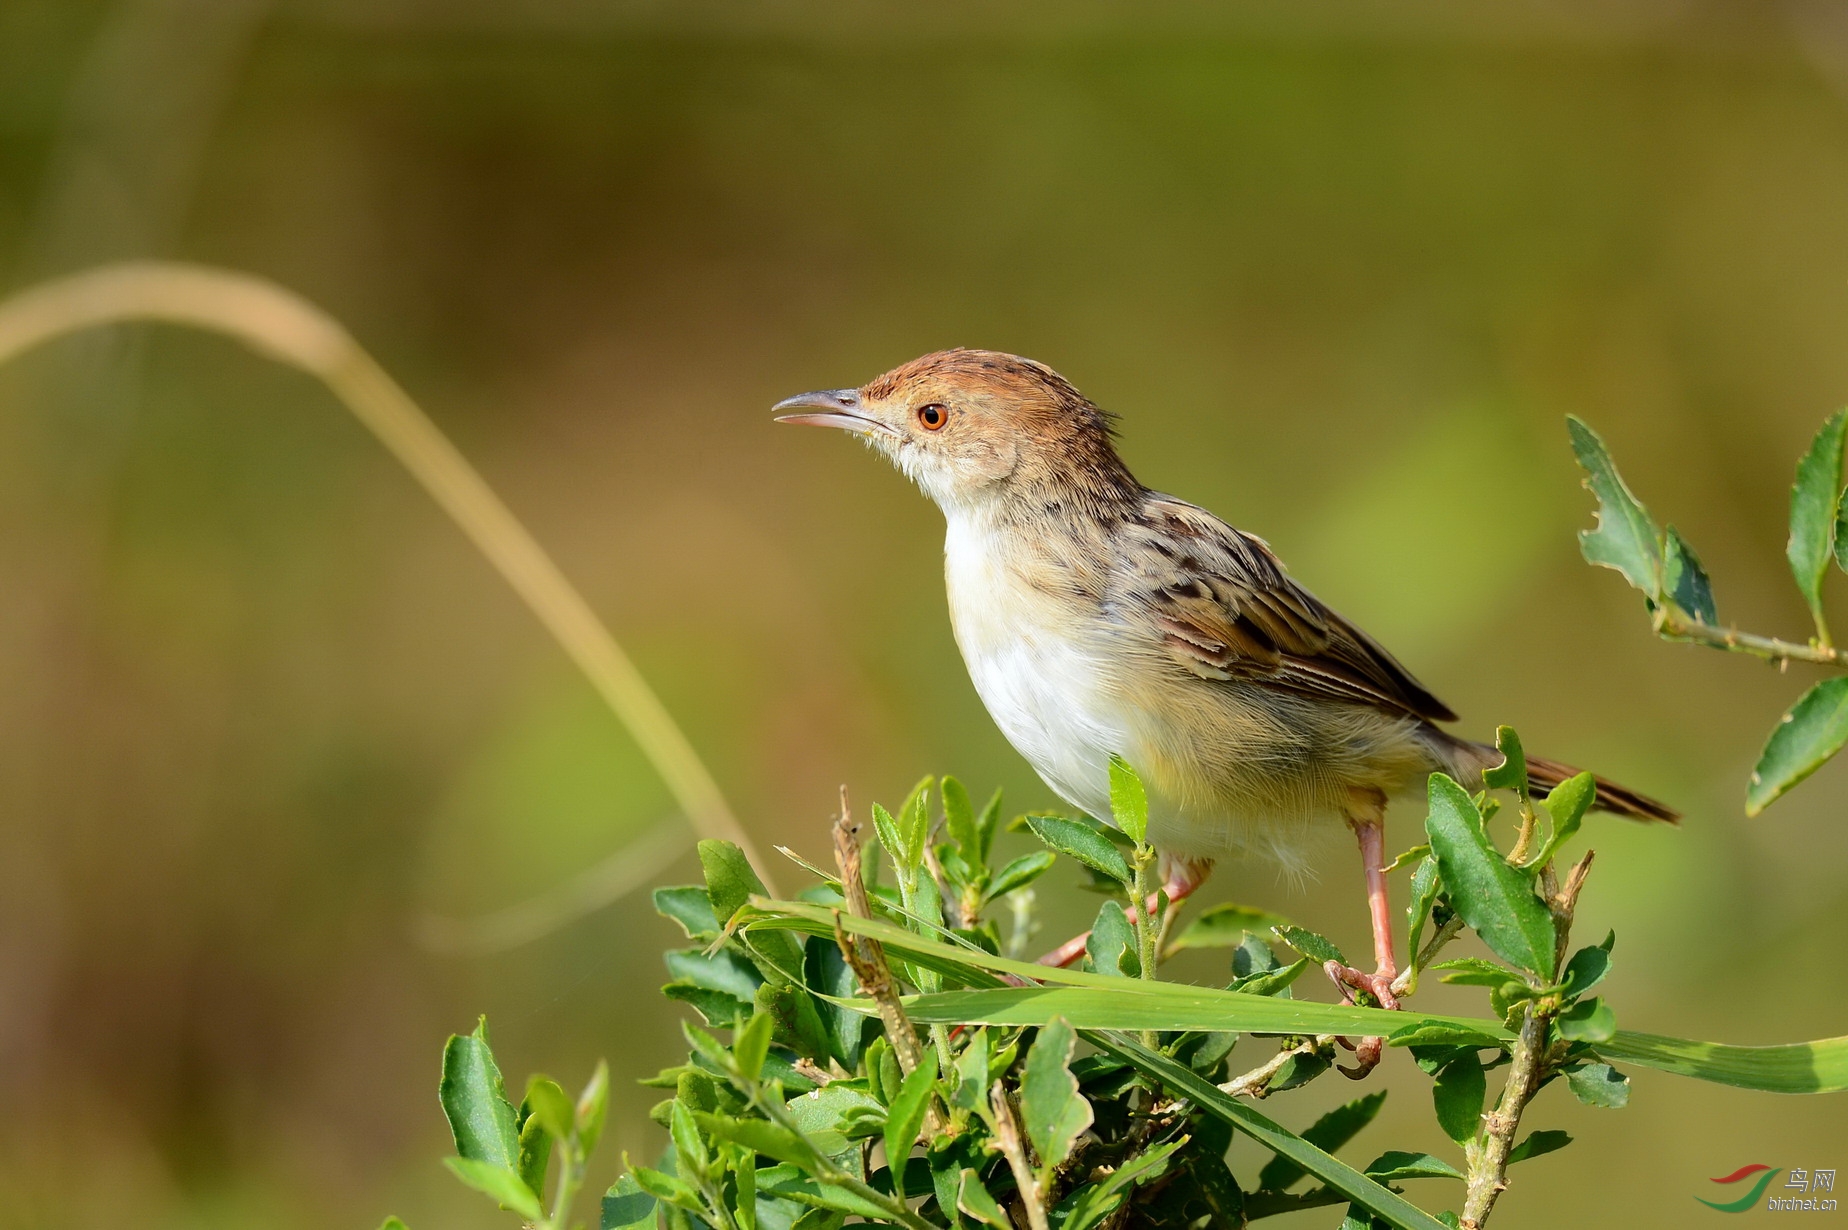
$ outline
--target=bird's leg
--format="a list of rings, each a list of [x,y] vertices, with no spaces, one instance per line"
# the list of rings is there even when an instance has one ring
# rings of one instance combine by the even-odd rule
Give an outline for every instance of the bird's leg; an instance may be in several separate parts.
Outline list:
[[[1184,901],[1204,883],[1210,874],[1213,864],[1211,859],[1191,859],[1164,853],[1160,855],[1160,866],[1164,879],[1162,893],[1166,895],[1170,909]],[[1039,958],[1038,964],[1061,968],[1070,966],[1085,954],[1090,932],[1085,931]],[[1146,907],[1151,913],[1158,908],[1159,894],[1149,898]],[[1132,924],[1138,919],[1138,909],[1132,905],[1125,913]]]
[[[1385,874],[1384,797],[1372,792],[1356,796],[1348,822],[1356,835],[1365,874],[1375,954],[1376,969],[1371,975],[1330,960],[1323,967],[1342,993],[1344,1001],[1352,1003],[1354,989],[1370,994],[1382,1008],[1397,1009],[1399,1003],[1391,985],[1398,974],[1393,946],[1392,917]],[[1356,1068],[1341,1068],[1342,1073],[1359,1080],[1379,1062],[1383,1048],[1383,1038],[1368,1037],[1355,1044],[1344,1038],[1340,1042],[1356,1052]]]

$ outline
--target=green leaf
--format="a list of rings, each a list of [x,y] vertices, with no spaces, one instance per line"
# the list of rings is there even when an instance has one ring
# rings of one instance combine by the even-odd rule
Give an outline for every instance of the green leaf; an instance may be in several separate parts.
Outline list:
[[[705,877],[710,907],[716,920],[721,927],[728,923],[734,913],[753,895],[763,895],[766,890],[741,849],[735,843],[714,839],[706,839],[699,842],[697,847]]]
[[[513,1170],[487,1161],[462,1157],[443,1158],[444,1164],[466,1185],[492,1198],[502,1207],[516,1213],[530,1221],[540,1219],[544,1215],[539,1199]]]
[[[861,1216],[877,1224],[888,1222],[889,1216],[884,1208],[847,1188],[817,1182],[792,1165],[780,1165],[757,1171],[757,1185],[759,1193],[796,1201],[822,1209],[830,1209]]]
[[[457,1154],[464,1160],[481,1162],[504,1169],[511,1175],[518,1164],[520,1151],[515,1110],[506,1095],[503,1080],[490,1048],[485,1015],[470,1036],[451,1035],[445,1047],[439,1097],[452,1131]]]
[[[880,844],[894,864],[902,869],[906,868],[905,855],[905,839],[897,819],[881,805],[875,802],[870,806],[875,829]]]
[[[986,1106],[989,1063],[989,1037],[986,1029],[977,1029],[969,1038],[955,1065],[956,1080],[951,1091],[951,1104],[962,1109],[976,1111]]]
[[[1453,907],[1492,950],[1511,963],[1545,977],[1551,975],[1554,959],[1554,926],[1550,912],[1533,894],[1529,877],[1509,866],[1483,833],[1479,812],[1463,788],[1443,774],[1432,774],[1429,783],[1429,810],[1425,825]]]
[[[1127,1037],[1087,1031],[1083,1036],[1094,1045],[1125,1060],[1166,1087],[1172,1093],[1186,1098],[1267,1148],[1296,1162],[1330,1189],[1372,1211],[1398,1230],[1439,1230],[1442,1224],[1402,1197],[1266,1117],[1249,1104],[1238,1101],[1184,1065]],[[1273,1003],[1277,1001],[1253,999],[1253,1003]]]
[[[1524,799],[1528,796],[1528,778],[1523,749],[1517,734],[1510,726],[1499,726],[1497,730],[1495,747],[1503,756],[1502,764],[1483,770],[1484,788],[1513,790]]]
[[[683,1022],[682,1032],[697,1057],[706,1060],[712,1071],[725,1071],[731,1063],[730,1053],[714,1036],[702,1029]]]
[[[1506,1162],[1512,1164],[1559,1150],[1570,1144],[1573,1138],[1566,1131],[1554,1130],[1537,1130],[1511,1149]]]
[[[1479,1128],[1486,1089],[1486,1077],[1477,1051],[1466,1048],[1439,1069],[1433,1087],[1433,1101],[1439,1125],[1452,1140],[1461,1144],[1473,1138]]]
[[[756,1152],[802,1168],[812,1168],[822,1163],[817,1150],[800,1136],[781,1125],[760,1118],[739,1118],[715,1113],[694,1112],[692,1116],[696,1125],[712,1137],[741,1145]],[[760,1187],[764,1186],[764,1171],[759,1171]]]
[[[1126,885],[1133,881],[1133,872],[1120,850],[1112,843],[1089,826],[1069,818],[1053,816],[1030,816],[1025,819],[1028,827],[1046,846]]]
[[[1421,861],[1411,877],[1411,900],[1407,908],[1409,926],[1408,943],[1408,960],[1416,960],[1419,956],[1423,933],[1433,905],[1443,886],[1437,862],[1434,857],[1427,857]]]
[[[1629,1079],[1606,1063],[1586,1064],[1567,1073],[1568,1087],[1579,1101],[1588,1105],[1607,1108],[1621,1108],[1627,1104],[1629,1097]]]
[[[1821,585],[1833,552],[1837,507],[1843,486],[1842,478],[1844,429],[1848,426],[1848,411],[1837,411],[1825,423],[1798,464],[1790,505],[1790,534],[1786,552],[1791,571],[1816,620],[1819,631],[1823,627]]]
[[[690,939],[708,943],[717,936],[720,927],[706,889],[702,886],[690,885],[658,888],[653,891],[653,901],[656,912],[678,924]]]
[[[1397,1047],[1460,1046],[1476,1047],[1503,1046],[1503,1041],[1476,1028],[1445,1023],[1422,1023],[1388,1034],[1388,1045]]]
[[[1848,570],[1848,490],[1845,490],[1838,506],[1834,536],[1834,556],[1839,567]]]
[[[524,1104],[530,1114],[556,1139],[567,1139],[573,1134],[575,1115],[569,1096],[557,1082],[543,1075],[535,1075],[529,1078]]]
[[[844,1223],[844,1217],[839,1211],[816,1207],[807,1210],[791,1224],[790,1230],[840,1230]]]
[[[753,1151],[735,1146],[724,1151],[728,1155],[726,1165],[732,1176],[736,1197],[734,1203],[737,1224],[740,1230],[758,1230],[759,1222],[756,1188],[757,1158]]]
[[[1500,1022],[1263,997],[1153,980],[1123,980],[1012,959],[976,948],[957,948],[882,920],[841,915],[838,922],[848,933],[876,940],[914,962],[928,962],[966,983],[987,984],[983,990],[950,992],[910,1000],[914,1022],[1042,1024],[1059,1014],[1081,1029],[1224,1030],[1250,1032],[1384,1036],[1426,1023],[1446,1023],[1478,1031],[1503,1044],[1513,1037]],[[1621,1031],[1597,1050],[1606,1057],[1736,1087],[1789,1094],[1848,1091],[1848,1036],[1779,1046],[1742,1047]],[[747,924],[754,930],[788,929],[832,939],[837,915],[828,908],[799,902],[762,901]],[[683,1028],[696,1050],[709,1044],[723,1057],[724,1049],[695,1027]],[[1003,987],[998,975],[1011,975],[1037,985]],[[871,1017],[877,1009],[866,1001],[853,1006]]]
[[[1594,776],[1588,772],[1582,772],[1558,784],[1545,798],[1544,806],[1553,823],[1549,837],[1527,866],[1537,868],[1554,859],[1559,849],[1579,830],[1583,819],[1595,801],[1596,787]]]
[[[1307,1084],[1329,1071],[1332,1066],[1330,1060],[1318,1052],[1298,1052],[1289,1056],[1267,1083],[1266,1090],[1271,1094],[1289,1091]]]
[[[1092,1107],[1082,1095],[1069,1067],[1076,1037],[1064,1019],[1056,1019],[1040,1030],[1026,1058],[1020,1085],[1020,1108],[1025,1132],[1037,1153],[1043,1170],[1064,1163],[1075,1141],[1092,1124]]]
[[[1365,1173],[1370,1177],[1381,1182],[1396,1182],[1414,1178],[1431,1177],[1465,1178],[1464,1174],[1448,1162],[1429,1154],[1393,1150],[1382,1154],[1367,1166]]]
[[[1848,742],[1848,676],[1840,676],[1815,683],[1782,718],[1768,740],[1750,778],[1746,798],[1746,815],[1754,816],[1822,766]]]
[[[721,1027],[731,1027],[739,1016],[748,1016],[752,1010],[752,1004],[729,994],[715,991],[683,981],[676,981],[664,985],[661,990],[668,999],[691,1004],[701,1015],[706,1024]]]
[[[1675,606],[1698,621],[1710,625],[1718,624],[1718,616],[1710,581],[1696,554],[1671,524],[1666,531],[1664,561],[1666,594]]]
[[[1013,1230],[1013,1224],[988,1192],[973,1169],[961,1170],[956,1206],[960,1213],[996,1230]]]
[[[1380,1090],[1340,1106],[1321,1116],[1302,1136],[1305,1141],[1331,1154],[1344,1146],[1376,1117],[1386,1097],[1386,1091]],[[1307,1173],[1298,1163],[1281,1155],[1273,1155],[1260,1172],[1259,1187],[1263,1189],[1283,1190],[1295,1183]]]
[[[895,1192],[906,1191],[905,1174],[908,1158],[915,1144],[935,1087],[937,1075],[937,1055],[935,1050],[926,1050],[919,1066],[906,1076],[888,1111],[883,1138],[889,1166],[893,1173]]]
[[[1588,563],[1614,568],[1654,602],[1662,596],[1662,564],[1659,547],[1660,535],[1651,518],[1621,478],[1601,438],[1579,418],[1568,415],[1568,427],[1575,456],[1587,475],[1585,484],[1598,500],[1597,527],[1580,533],[1581,550]]]
[[[678,1174],[690,1178],[705,1174],[711,1164],[710,1153],[693,1117],[693,1113],[683,1101],[675,1100],[671,1106],[669,1128],[676,1155]]]
[[[1026,886],[1036,880],[1054,865],[1056,857],[1051,851],[1039,850],[1013,859],[1001,868],[990,884],[986,894],[987,900],[992,901],[1000,898],[1011,892]]]
[[[1003,798],[1002,790],[997,789],[993,793],[977,817],[977,829],[981,839],[978,860],[985,865],[988,860],[991,852],[994,836],[1000,827]]]
[[[756,1010],[771,1017],[773,1039],[802,1055],[826,1063],[830,1053],[828,1033],[821,1020],[814,997],[804,988],[792,985],[766,984],[758,988],[754,1002]]]
[[[1567,1040],[1597,1044],[1610,1040],[1616,1033],[1614,1013],[1599,997],[1576,1002],[1560,1016],[1557,1022],[1561,1036]]]
[[[1146,842],[1148,816],[1148,801],[1142,781],[1128,762],[1118,755],[1112,754],[1109,763],[1109,776],[1112,817],[1118,827],[1140,846]]]
[[[669,951],[663,955],[669,973],[678,981],[720,992],[747,1003],[753,999],[764,978],[755,965],[745,956],[729,946],[710,953],[693,949]]]
[[[1243,979],[1255,974],[1272,971],[1280,968],[1280,963],[1269,943],[1258,935],[1247,935],[1231,953],[1231,968],[1236,978]]]
[[[923,852],[929,836],[929,796],[936,779],[928,775],[916,783],[896,813],[902,838],[905,842],[907,859],[915,860],[906,864],[911,867],[921,866]]]
[[[535,1195],[543,1199],[547,1172],[555,1138],[537,1116],[529,1116],[522,1122],[520,1132],[520,1159],[517,1172],[521,1180]]]
[[[979,866],[984,860],[983,847],[972,802],[965,787],[956,777],[946,776],[942,779],[940,790],[947,834],[972,863]]]
[[[1101,906],[1086,943],[1086,951],[1093,970],[1100,973],[1121,977],[1139,978],[1141,972],[1135,930],[1122,906],[1117,901],[1107,900]]]
[[[850,1149],[852,1139],[879,1135],[888,1112],[876,1097],[845,1081],[839,1081],[804,1095],[790,1098],[786,1106],[792,1125],[816,1151],[826,1156],[834,1157]]]
[[[1499,965],[1481,958],[1465,957],[1438,962],[1429,968],[1445,971],[1442,981],[1448,984],[1498,987],[1510,981],[1520,982],[1519,975]]]
[[[1311,964],[1310,958],[1302,957],[1288,966],[1253,973],[1236,979],[1228,989],[1239,994],[1266,996],[1276,995],[1296,980]]]
[[[631,1175],[623,1174],[601,1197],[599,1230],[655,1230],[657,1201],[655,1197],[644,1191]]]
[[[1169,945],[1170,952],[1193,948],[1238,947],[1247,932],[1267,933],[1274,927],[1287,924],[1286,920],[1268,911],[1231,903],[1224,903],[1207,909],[1195,918]]]
[[[581,1093],[574,1109],[574,1117],[580,1152],[587,1157],[593,1153],[600,1139],[607,1117],[609,1082],[607,1062],[600,1059],[592,1076]]]
[[[646,1167],[631,1165],[625,1153],[624,1164],[630,1175],[638,1186],[661,1202],[696,1213],[704,1212],[704,1205],[696,1191],[678,1177]]]
[[[761,1073],[773,1032],[773,1019],[768,1013],[758,1012],[753,1014],[745,1025],[737,1031],[731,1051],[733,1058],[743,1079],[748,1082],[756,1082]]]
[[[1573,997],[1581,996],[1604,979],[1610,968],[1610,948],[1614,940],[1614,931],[1602,945],[1584,947],[1575,952],[1567,964],[1561,980],[1566,995]]]
[[[1320,964],[1329,961],[1334,961],[1345,966],[1347,962],[1340,950],[1330,941],[1316,933],[1300,927],[1285,924],[1273,927],[1273,931],[1279,939],[1303,955]]]
[[[836,942],[828,941],[806,944],[804,956],[805,983],[817,996],[816,1008],[827,1034],[830,1049],[848,1071],[858,1069],[871,1021],[830,1001],[824,997],[851,998],[857,992],[857,980]]]
[[[384,1221],[380,1224],[379,1230],[408,1230],[408,1228],[401,1218],[392,1215],[386,1217]]]

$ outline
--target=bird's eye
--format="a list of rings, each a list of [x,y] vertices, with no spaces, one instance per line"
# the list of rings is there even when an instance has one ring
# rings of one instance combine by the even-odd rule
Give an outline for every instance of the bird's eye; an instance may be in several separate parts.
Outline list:
[[[916,415],[918,421],[925,429],[933,432],[939,430],[947,423],[949,415],[946,407],[936,403],[930,403],[917,408]]]

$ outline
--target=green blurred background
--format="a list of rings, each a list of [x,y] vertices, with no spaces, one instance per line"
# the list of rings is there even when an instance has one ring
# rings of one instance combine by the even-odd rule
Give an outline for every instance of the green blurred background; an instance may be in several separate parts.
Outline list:
[[[1808,675],[1653,641],[1636,595],[1578,558],[1573,532],[1590,521],[1561,421],[1575,411],[1602,429],[1638,492],[1702,550],[1725,616],[1757,631],[1802,635],[1806,618],[1782,563],[1784,501],[1796,453],[1848,390],[1848,30],[1838,3],[1182,4],[664,4],[611,0],[0,0],[0,283],[10,288],[121,256],[183,256],[267,274],[333,311],[416,395],[551,549],[663,693],[757,839],[821,856],[837,784],[892,803],[925,771],[1006,787],[1014,811],[1054,802],[995,732],[964,677],[943,612],[938,513],[850,441],[771,427],[768,404],[803,389],[854,384],[923,351],[956,344],[1015,350],[1052,363],[1123,420],[1124,450],[1140,475],[1269,538],[1303,581],[1390,644],[1481,735],[1512,722],[1533,748],[1595,766],[1686,810],[1679,833],[1597,820],[1583,934],[1620,933],[1610,999],[1626,1027],[1751,1044],[1847,1033],[1848,861],[1838,764],[1750,823],[1741,790],[1759,743]],[[448,1140],[434,1095],[441,1038],[489,1012],[505,1067],[579,1081],[606,1055],[617,1077],[611,1143],[592,1180],[661,1146],[636,1078],[676,1059],[678,1011],[654,994],[672,932],[639,893],[509,953],[455,957],[418,942],[420,918],[484,914],[534,896],[679,820],[630,740],[480,557],[321,387],[213,337],[125,328],[57,343],[0,373],[0,1222],[17,1227],[369,1227],[394,1210],[417,1228],[503,1224],[437,1167]],[[1746,1164],[1848,1165],[1845,1102],[1746,1094],[1641,1072],[1629,1110],[1597,1112],[1549,1092],[1529,1122],[1573,1131],[1580,1145],[1521,1168],[1497,1225],[1681,1226],[1709,1178]],[[1258,864],[1225,867],[1207,894],[1273,907],[1365,949],[1358,869],[1344,849],[1301,886]],[[1398,1093],[1354,1151],[1442,1145],[1405,1063],[1374,1077]],[[1050,931],[1077,927],[1094,907],[1066,869],[1044,883]],[[1271,1105],[1296,1127],[1351,1090],[1335,1079]],[[1181,974],[1220,978],[1220,958],[1198,957]],[[698,875],[685,855],[658,882]]]

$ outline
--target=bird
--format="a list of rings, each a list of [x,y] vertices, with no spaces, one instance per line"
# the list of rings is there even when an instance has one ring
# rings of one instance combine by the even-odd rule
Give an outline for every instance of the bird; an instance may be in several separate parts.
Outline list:
[[[950,622],[973,685],[1002,734],[1061,799],[1093,817],[1110,817],[1110,757],[1119,755],[1141,775],[1148,799],[1147,839],[1160,854],[1164,892],[1176,904],[1196,890],[1221,858],[1251,852],[1302,870],[1318,833],[1351,828],[1361,853],[1375,953],[1371,973],[1329,963],[1337,985],[1398,1006],[1383,833],[1386,805],[1440,771],[1475,791],[1502,753],[1443,729],[1457,716],[1383,646],[1292,578],[1267,543],[1198,506],[1141,484],[1117,454],[1115,420],[1044,363],[1002,352],[958,348],[926,354],[859,386],[802,393],[772,407],[778,422],[843,429],[882,454],[937,504],[946,519],[945,570]],[[1599,777],[1593,806],[1630,818],[1674,823],[1678,814],[1660,802]],[[1562,762],[1527,756],[1530,785],[1547,789],[1580,772]],[[1082,935],[1044,958],[1063,965],[1084,952]]]

